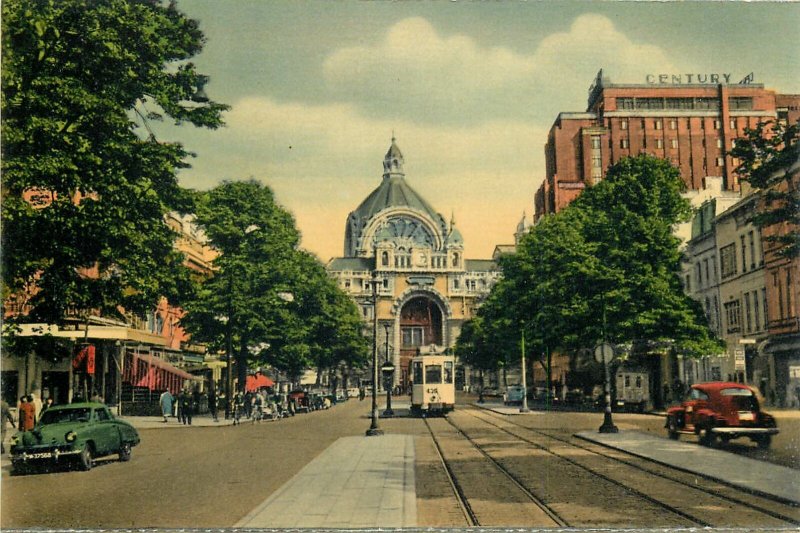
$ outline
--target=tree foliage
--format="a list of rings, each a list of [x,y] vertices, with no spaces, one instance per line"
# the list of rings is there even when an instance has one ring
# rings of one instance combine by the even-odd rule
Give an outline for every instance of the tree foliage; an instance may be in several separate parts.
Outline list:
[[[698,355],[720,352],[721,345],[712,335],[699,305],[684,294],[680,281],[680,242],[673,234],[674,225],[689,219],[691,212],[688,202],[680,196],[683,184],[678,171],[666,161],[647,156],[624,159],[610,168],[605,179],[587,190],[569,206],[558,213],[543,217],[520,242],[515,253],[500,259],[503,278],[495,287],[476,318],[462,333],[458,346],[463,352],[481,360],[480,368],[490,368],[492,359],[505,357],[517,362],[519,331],[524,328],[529,353],[541,360],[542,354],[556,349],[573,353],[582,348],[591,348],[604,339],[617,344],[642,344],[668,342],[684,353]],[[493,354],[487,346],[498,348],[510,355]]]
[[[113,314],[121,304],[126,310],[141,312],[152,307],[161,295],[175,300],[184,289],[185,273],[180,267],[182,259],[173,249],[174,236],[162,219],[169,210],[186,211],[191,206],[187,194],[177,185],[176,170],[185,166],[187,154],[180,144],[160,142],[137,131],[137,115],[151,119],[167,116],[177,121],[212,128],[220,127],[223,104],[191,102],[191,97],[206,80],[188,60],[202,50],[203,36],[196,24],[170,5],[153,0],[42,1],[8,0],[2,4],[2,41],[4,53],[2,87],[3,276],[7,291],[31,294],[32,320],[57,323],[68,310],[96,310]],[[30,204],[31,195],[39,199],[38,205]]]
[[[365,342],[360,333],[361,324],[355,306],[327,275],[317,258],[297,248],[300,236],[290,213],[276,204],[272,191],[258,182],[252,181],[225,182],[209,191],[198,193],[196,221],[220,256],[214,261],[215,273],[198,285],[195,298],[186,304],[187,314],[182,321],[195,340],[208,343],[213,350],[227,350],[228,334],[239,369],[239,384],[244,384],[247,368],[269,364],[297,379],[306,368],[332,368],[340,363],[357,364],[366,356]]]
[[[765,236],[766,240],[777,243],[781,248],[779,253],[784,256],[793,257],[800,255],[800,189],[796,183],[797,165],[800,158],[800,145],[797,141],[800,130],[800,123],[788,126],[780,122],[769,121],[758,124],[755,128],[745,130],[745,137],[737,139],[736,146],[729,152],[732,157],[738,158],[739,162],[736,171],[742,181],[747,181],[753,187],[762,191],[763,207],[753,216],[753,223],[761,228],[777,225],[787,225],[787,230]],[[789,170],[794,166],[794,174]]]

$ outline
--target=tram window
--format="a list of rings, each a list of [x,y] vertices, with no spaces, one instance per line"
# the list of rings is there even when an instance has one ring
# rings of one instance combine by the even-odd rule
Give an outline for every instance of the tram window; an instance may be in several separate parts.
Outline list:
[[[423,384],[422,376],[423,378],[422,369],[422,362],[416,360],[413,364],[413,382],[416,384]]]
[[[444,364],[444,383],[449,384],[453,383],[453,362],[447,360]]]
[[[426,365],[425,370],[425,384],[438,384],[442,383],[442,365]]]

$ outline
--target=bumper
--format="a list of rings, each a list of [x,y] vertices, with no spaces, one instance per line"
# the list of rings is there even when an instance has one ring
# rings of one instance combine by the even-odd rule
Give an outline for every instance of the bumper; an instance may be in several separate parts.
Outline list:
[[[26,464],[41,461],[57,461],[62,458],[67,459],[79,455],[82,450],[72,449],[63,450],[59,449],[50,449],[48,450],[29,450],[18,452],[17,451],[13,452],[11,459],[13,464]]]
[[[736,427],[715,427],[711,429],[712,433],[738,436],[757,435],[770,435],[779,434],[779,428],[758,428]]]

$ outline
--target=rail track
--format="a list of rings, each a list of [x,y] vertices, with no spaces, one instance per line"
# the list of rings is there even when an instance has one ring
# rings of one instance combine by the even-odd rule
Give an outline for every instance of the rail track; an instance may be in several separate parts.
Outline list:
[[[479,409],[468,408],[459,410],[505,436],[517,440],[518,446],[533,447],[538,451],[603,480],[682,519],[689,525],[706,527],[740,525],[731,521],[735,515],[748,524],[783,527],[800,525],[800,510],[797,505],[762,495],[743,494],[741,490],[713,480],[674,470],[656,463],[569,436],[562,436],[552,432],[531,428],[513,421],[507,416]],[[482,446],[466,432],[481,432],[480,428],[467,429],[449,420],[452,425],[478,449]],[[483,454],[498,464],[485,449],[480,449]],[[569,527],[583,524],[566,523]]]

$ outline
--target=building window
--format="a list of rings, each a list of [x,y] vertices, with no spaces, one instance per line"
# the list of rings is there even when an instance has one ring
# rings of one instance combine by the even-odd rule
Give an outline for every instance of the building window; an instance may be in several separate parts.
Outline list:
[[[741,245],[742,267],[742,271],[743,273],[747,271],[746,264],[747,266],[746,256],[746,252],[747,252],[745,244],[745,236],[741,234],[740,239]]]
[[[401,330],[402,345],[405,347],[409,347],[422,346],[424,343],[424,331],[422,327],[403,327]]]
[[[454,290],[458,290],[460,287],[460,283],[458,279],[453,279],[453,288]]]
[[[458,267],[460,258],[458,253],[454,253],[452,257],[452,266],[454,267]]]
[[[724,304],[727,323],[727,333],[735,333],[741,331],[741,314],[740,303],[739,299],[734,301]]]
[[[754,231],[750,231],[748,235],[749,239],[749,243],[751,259],[751,269],[754,269],[756,266],[756,257],[755,246]]]
[[[629,97],[625,98],[617,98],[617,108],[624,110],[634,110],[634,99]]]
[[[717,119],[715,120],[714,121],[714,128],[717,129],[721,129],[721,121]]]
[[[719,167],[723,167],[724,165],[724,158],[722,157],[717,157],[716,160],[716,166]]]
[[[709,268],[709,261],[708,259],[704,259],[703,261],[705,273],[706,283],[709,284],[711,283]]]
[[[389,264],[389,257],[388,252],[384,251],[381,255],[381,262],[382,266],[388,266]]]
[[[736,252],[735,243],[733,243],[720,249],[721,279],[729,278],[737,273]]]
[[[686,293],[687,292],[691,292],[691,280],[690,275],[687,274],[685,277],[685,281],[684,285]]]
[[[753,110],[753,97],[729,97],[729,110]]]
[[[662,128],[662,120],[660,119],[658,119],[654,121],[654,126],[656,130],[661,130]]]
[[[620,128],[623,130],[627,130],[628,128],[628,121],[626,120],[621,120],[620,123]]]
[[[694,266],[696,266],[695,271],[696,269],[696,280],[698,289],[702,288],[702,274],[701,265],[699,262]]]
[[[672,149],[677,149],[678,147],[678,140],[676,139],[672,139],[671,138],[670,143]]]
[[[723,148],[723,142],[721,138],[717,138],[716,140],[716,144],[717,148]]]
[[[761,291],[762,295],[763,313],[763,317],[764,329],[768,329],[769,319],[769,310],[768,303],[766,295],[766,288],[762,288]]]
[[[786,301],[787,317],[793,317],[794,315],[792,304],[792,285],[791,270],[787,268],[786,273]]]
[[[773,285],[777,290],[778,295],[777,299],[778,303],[778,319],[781,320],[784,318],[784,314],[783,303],[784,305],[783,296],[783,291],[778,276],[778,272],[773,272]]]
[[[750,292],[744,292],[745,312],[745,330],[748,334],[752,331],[751,310]]]
[[[384,278],[383,281],[383,285],[382,283],[383,289],[388,289],[389,287],[389,280],[388,278]]]
[[[602,164],[602,160],[600,156],[593,156],[592,159],[592,167],[595,168],[601,168]]]
[[[620,142],[620,148],[624,149],[628,149],[629,147],[629,140],[627,139],[621,139]]]
[[[601,145],[600,136],[595,135],[591,137],[591,148],[594,149],[598,149],[598,151],[601,147]]]
[[[732,149],[736,147],[736,139],[731,139],[731,147]]]
[[[735,130],[737,129],[737,122],[736,118],[731,118],[730,121],[730,129]]]
[[[754,331],[760,331],[760,312],[758,296],[758,291],[754,290],[752,293],[753,306],[754,314]]]
[[[657,138],[659,139],[656,139],[656,148],[661,149],[663,148],[663,141],[661,138]]]
[[[669,123],[669,126],[670,130],[676,130],[677,128],[677,120],[673,119],[671,119]]]

